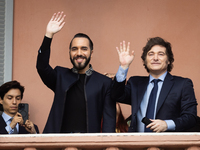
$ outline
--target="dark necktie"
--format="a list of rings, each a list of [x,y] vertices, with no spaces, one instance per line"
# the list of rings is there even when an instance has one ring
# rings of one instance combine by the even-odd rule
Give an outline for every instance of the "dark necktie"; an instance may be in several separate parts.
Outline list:
[[[159,79],[155,79],[150,82],[154,82],[154,86],[149,97],[149,100],[146,113],[146,117],[150,119],[154,119],[155,104],[157,95],[158,86],[158,82],[162,80]],[[150,129],[145,127],[145,132],[152,132]]]
[[[13,134],[18,134],[16,126],[15,125]]]

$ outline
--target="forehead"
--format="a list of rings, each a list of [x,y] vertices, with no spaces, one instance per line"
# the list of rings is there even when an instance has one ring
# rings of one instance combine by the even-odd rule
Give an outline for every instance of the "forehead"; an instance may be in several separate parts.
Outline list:
[[[156,52],[154,53],[158,52],[162,52],[166,53],[166,48],[160,45],[156,45],[152,47],[149,51],[150,52]]]
[[[17,96],[21,95],[21,91],[18,89],[10,89],[5,95]]]
[[[84,38],[80,37],[81,38],[77,37],[79,38],[75,38],[73,39],[71,47],[80,47],[84,46],[89,47],[89,40],[86,38]]]

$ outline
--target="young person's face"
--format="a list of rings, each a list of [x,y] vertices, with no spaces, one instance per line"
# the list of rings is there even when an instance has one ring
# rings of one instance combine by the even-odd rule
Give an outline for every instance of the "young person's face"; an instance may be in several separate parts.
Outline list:
[[[146,58],[145,63],[148,69],[150,74],[152,74],[161,75],[167,71],[167,68],[169,64],[168,57],[166,53],[166,48],[162,46],[158,45],[156,45],[152,47],[148,52]]]
[[[0,97],[0,102],[3,106],[4,112],[5,113],[10,116],[12,117],[17,113],[18,109],[18,104],[21,103],[21,91],[18,89],[10,89],[4,96],[3,101]]]
[[[79,72],[80,73],[85,73],[89,68],[89,64],[93,51],[91,51],[89,44],[89,40],[86,38],[74,38],[71,45],[70,54],[70,59],[73,65]]]

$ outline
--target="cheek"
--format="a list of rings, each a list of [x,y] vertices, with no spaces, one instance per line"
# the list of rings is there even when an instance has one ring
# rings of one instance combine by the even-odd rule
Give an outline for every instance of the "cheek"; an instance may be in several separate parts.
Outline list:
[[[20,103],[21,103],[22,100],[17,100],[18,105]]]
[[[71,57],[75,55],[75,52],[74,51],[70,51],[69,53],[69,57],[70,55]]]
[[[149,62],[152,62],[148,59],[146,59],[144,63],[147,67],[148,66],[152,63]]]
[[[165,64],[168,65],[171,63],[167,60],[165,60]],[[164,62],[164,61],[163,60],[163,62]]]

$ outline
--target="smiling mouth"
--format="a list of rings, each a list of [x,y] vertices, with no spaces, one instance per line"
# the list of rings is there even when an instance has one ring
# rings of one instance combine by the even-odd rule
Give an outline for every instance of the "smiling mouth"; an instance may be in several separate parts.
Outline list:
[[[159,65],[161,63],[150,63],[154,65]]]
[[[83,62],[84,58],[79,58],[75,60],[78,62],[79,63]]]

